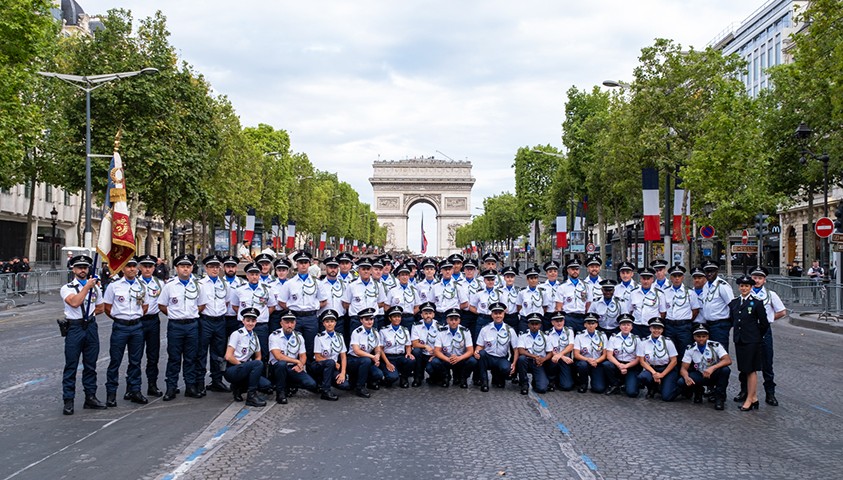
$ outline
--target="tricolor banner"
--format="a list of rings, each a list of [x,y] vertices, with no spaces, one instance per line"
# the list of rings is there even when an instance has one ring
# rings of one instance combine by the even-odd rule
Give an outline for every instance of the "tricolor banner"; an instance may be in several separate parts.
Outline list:
[[[338,248],[340,252],[343,252],[345,248],[345,241],[344,237],[340,237],[339,242],[339,244]]]
[[[255,228],[255,209],[251,208],[247,210],[247,216],[244,234],[244,241],[251,243],[253,239]]]
[[[643,168],[642,173],[643,203],[644,227],[644,241],[650,241],[660,240],[660,223],[658,173],[655,168]]]
[[[681,179],[677,175],[674,197],[673,222],[672,239],[677,242],[682,241],[681,225],[682,209],[684,199],[685,191],[681,186]],[[690,208],[691,201],[690,196],[690,192],[688,192],[687,203],[685,207],[685,215],[686,219],[685,224],[685,238],[691,239],[691,231]]]
[[[227,209],[225,215],[225,225],[228,230],[230,235],[229,240],[229,244],[230,248],[236,247],[238,238],[236,223],[235,217],[231,209]]]
[[[353,253],[357,253],[358,251],[358,240],[353,240],[352,247],[352,251]]]
[[[321,234],[319,246],[319,250],[325,250],[327,238],[327,234],[324,230]]]
[[[556,217],[556,248],[567,248],[568,244],[567,239],[567,217],[565,214]]]
[[[295,237],[296,225],[294,221],[290,220],[287,227],[286,234],[287,238],[286,239],[286,249],[293,249],[295,246]]]
[[[472,253],[475,253],[477,250],[476,241],[471,241],[471,249]]]
[[[428,244],[424,227],[424,215],[422,215],[421,224],[421,234],[422,240],[421,245],[421,249],[420,253],[425,254],[427,250]]]
[[[281,248],[281,230],[280,223],[277,217],[272,218],[272,248],[277,251]]]
[[[101,221],[99,235],[96,249],[106,262],[112,275],[118,274],[135,253],[135,242],[130,221],[122,162],[119,153],[115,151],[110,164],[109,177],[104,207],[106,213]]]

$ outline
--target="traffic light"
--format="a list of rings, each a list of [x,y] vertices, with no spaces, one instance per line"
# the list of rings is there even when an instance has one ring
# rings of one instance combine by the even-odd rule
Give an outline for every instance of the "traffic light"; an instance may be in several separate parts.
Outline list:
[[[835,211],[835,215],[836,219],[834,221],[835,232],[843,232],[843,201],[838,203]]]
[[[757,236],[761,236],[766,233],[766,229],[767,223],[766,221],[769,217],[769,215],[759,214],[755,216],[756,225],[755,223]]]

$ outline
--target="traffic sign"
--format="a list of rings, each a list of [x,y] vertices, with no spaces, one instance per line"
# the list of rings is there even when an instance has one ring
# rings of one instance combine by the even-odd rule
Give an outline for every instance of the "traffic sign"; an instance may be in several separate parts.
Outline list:
[[[741,241],[743,245],[749,244],[748,243],[748,230],[744,229],[742,232],[742,239]]]
[[[594,253],[596,249],[595,244],[593,243],[588,243],[586,247],[587,254],[588,253]]]
[[[731,249],[732,253],[739,253],[754,254],[758,252],[758,245],[732,245]]]
[[[833,233],[831,237],[832,244],[833,243],[843,243],[843,233]]]
[[[832,252],[839,253],[839,252],[843,252],[843,243],[832,243],[831,248],[832,246]]]
[[[700,235],[704,238],[710,238],[714,237],[715,233],[715,230],[713,226],[707,225],[709,226],[705,226],[701,227],[700,231]]]
[[[834,229],[834,225],[832,220],[828,217],[820,217],[817,221],[815,225],[815,232],[819,238],[826,238],[832,235]]]

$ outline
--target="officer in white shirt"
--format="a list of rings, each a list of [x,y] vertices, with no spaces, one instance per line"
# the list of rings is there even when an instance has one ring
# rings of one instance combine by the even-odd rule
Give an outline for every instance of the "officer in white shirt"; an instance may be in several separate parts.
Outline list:
[[[288,404],[287,395],[292,388],[300,387],[312,392],[317,392],[316,382],[306,371],[306,363],[307,359],[304,336],[296,330],[297,316],[289,311],[281,315],[281,328],[273,332],[269,338],[270,364],[274,379],[273,383],[276,393],[276,404]]]
[[[551,318],[552,323],[552,327],[546,334],[548,341],[552,348],[552,355],[549,362],[545,362],[545,369],[550,383],[548,388],[550,392],[558,388],[563,391],[568,391],[572,390],[574,386],[573,363],[572,353],[574,346],[575,335],[573,331],[570,327],[565,326],[565,319],[564,312],[554,312]]]
[[[328,309],[334,310],[338,316],[335,322],[335,330],[338,334],[344,335],[345,327],[340,320],[346,315],[347,311],[343,304],[343,299],[348,285],[338,278],[339,270],[339,263],[335,257],[326,257],[322,262],[325,267],[326,273],[325,278],[320,281],[321,287],[326,292],[327,300],[326,306],[320,310],[320,320],[323,312]],[[324,321],[321,326],[320,333],[324,328]]]
[[[630,311],[630,299],[631,293],[637,286],[636,282],[633,279],[635,268],[631,262],[625,261],[618,264],[618,273],[620,280],[615,289],[615,295],[623,302],[625,311]]]
[[[220,278],[219,274],[222,263],[222,258],[215,254],[203,258],[206,276],[199,281],[200,289],[205,301],[205,308],[200,316],[199,327],[200,341],[197,368],[197,378],[199,390],[205,390],[205,378],[207,362],[210,356],[210,369],[211,383],[206,389],[216,392],[229,392],[230,390],[223,381],[224,358],[227,342],[225,334],[225,316],[228,312],[230,295],[228,282]]]
[[[520,335],[518,339],[518,356],[516,362],[521,395],[529,394],[529,382],[527,377],[528,373],[532,374],[532,383],[536,393],[547,393],[549,382],[543,365],[551,359],[553,348],[547,337],[541,330],[543,315],[536,312],[527,316],[528,331]]]
[[[633,326],[633,332],[640,338],[645,338],[649,332],[649,319],[657,316],[664,319],[667,310],[665,298],[664,294],[653,286],[654,280],[654,269],[647,267],[639,269],[639,277],[641,284],[631,292],[629,303],[629,311],[635,318]]]
[[[517,330],[519,335],[527,332],[528,328],[527,318],[530,314],[537,313],[543,317],[546,311],[550,309],[555,309],[555,305],[552,302],[551,293],[542,288],[538,284],[538,277],[539,273],[538,269],[534,267],[530,267],[524,271],[527,281],[528,287],[519,291],[518,298],[518,306],[519,320]]]
[[[308,271],[311,261],[310,255],[302,250],[291,256],[296,263],[297,273],[281,287],[280,294],[277,298],[279,306],[288,309],[296,318],[296,330],[302,334],[305,340],[305,345],[308,360],[312,360],[314,340],[319,329],[317,313],[319,309],[323,308],[327,305],[328,293],[321,286],[318,278],[313,277]]]
[[[269,361],[268,339],[269,335],[269,316],[277,307],[278,303],[276,298],[269,287],[259,281],[260,269],[255,263],[249,263],[244,268],[247,280],[244,284],[237,288],[237,297],[233,306],[234,310],[240,318],[239,310],[246,307],[254,307],[260,311],[254,331],[258,338],[261,349],[261,357],[265,363]]]
[[[608,336],[612,335],[620,331],[618,320],[619,316],[624,313],[628,313],[625,309],[625,304],[619,298],[614,295],[615,289],[617,282],[611,279],[601,280],[601,297],[590,303],[589,313],[598,314],[599,324],[598,328]]]
[[[289,271],[292,265],[287,258],[279,258],[274,261],[275,271],[275,278],[270,281],[263,281],[261,282],[270,287],[271,292],[276,299],[281,295],[281,290],[288,280],[289,275]],[[268,328],[271,333],[279,328],[283,309],[279,308],[275,308],[269,315]]]
[[[663,291],[671,286],[671,282],[668,280],[667,276],[669,272],[667,271],[668,263],[665,259],[657,259],[650,262],[650,266],[653,270],[655,279],[653,285],[657,290]]]
[[[433,297],[432,293],[433,287],[437,281],[435,276],[436,274],[437,264],[433,259],[427,258],[420,263],[420,267],[423,271],[424,275],[424,279],[416,283],[417,290],[419,293],[419,297],[422,303],[428,302],[432,303]]]
[[[254,261],[260,269],[260,282],[265,284],[267,287],[271,288],[276,279],[272,275],[272,269],[274,258],[274,256],[267,253],[261,253],[254,258]]]
[[[636,399],[639,395],[638,374],[641,370],[637,353],[640,338],[632,332],[634,317],[626,312],[619,317],[620,331],[610,337],[606,348],[607,358],[602,364],[610,385],[605,394],[611,395],[620,393],[622,382],[626,396]]]
[[[60,322],[60,329],[65,339],[65,361],[62,384],[63,394],[63,414],[72,415],[74,411],[74,401],[76,386],[76,375],[80,356],[82,357],[83,367],[82,382],[85,394],[84,409],[106,409],[105,405],[96,398],[96,365],[100,345],[95,315],[104,312],[102,293],[98,285],[99,279],[95,276],[89,278],[88,273],[93,261],[89,256],[77,255],[69,261],[74,276],[73,280],[61,288],[60,294],[64,302],[64,322]]]
[[[116,396],[118,387],[119,371],[124,352],[128,348],[128,360],[125,398],[134,403],[147,404],[149,400],[141,394],[141,373],[140,366],[143,355],[143,329],[140,320],[147,309],[145,286],[137,279],[138,266],[137,258],[130,258],[122,269],[123,277],[109,283],[104,295],[104,311],[113,321],[109,350],[110,360],[107,372],[106,391],[106,407],[117,407]]]
[[[543,268],[547,278],[545,282],[541,283],[540,287],[544,288],[551,296],[550,305],[551,305],[545,313],[541,331],[545,331],[551,328],[550,316],[557,310],[559,302],[561,302],[561,291],[562,283],[558,278],[558,274],[560,263],[553,260],[544,263]]]
[[[379,257],[382,265],[382,269],[380,273],[380,277],[376,279],[380,282],[385,292],[388,292],[397,285],[397,280],[392,272],[394,259],[390,254],[386,253]]]
[[[651,335],[642,340],[639,344],[638,355],[642,370],[638,375],[639,385],[648,387],[647,398],[654,398],[656,393],[660,392],[663,401],[669,402],[674,400],[679,393],[677,382],[678,378],[677,365],[677,352],[672,340],[663,336],[664,324],[661,317],[652,317],[649,322]]]
[[[415,358],[413,387],[417,387],[421,386],[426,368],[434,353],[435,342],[439,332],[440,326],[438,322],[434,319],[435,315],[435,305],[430,302],[426,302],[420,305],[420,310],[421,320],[414,325],[411,334],[411,340],[413,348],[412,352]]]
[[[410,337],[410,330],[402,325],[403,308],[399,305],[395,305],[388,308],[386,314],[389,320],[390,324],[380,329],[379,334],[379,339],[381,347],[381,363],[380,367],[384,376],[383,382],[386,387],[390,387],[398,381],[400,388],[409,388],[409,377],[413,374],[413,370],[415,358],[412,353],[412,345]]]
[[[164,396],[162,392],[157,388],[157,382],[159,374],[160,342],[160,324],[158,298],[164,285],[163,281],[154,276],[154,272],[158,259],[149,254],[137,257],[140,271],[140,282],[144,285],[145,293],[145,302],[148,307],[145,314],[140,318],[144,339],[144,350],[146,357],[145,372],[148,386],[147,395],[158,397]]]
[[[267,386],[269,381],[262,377],[264,369],[258,339],[253,331],[260,313],[257,308],[245,307],[240,311],[243,327],[233,332],[229,337],[225,358],[227,365],[223,375],[231,384],[231,389],[235,401],[243,401],[242,392],[247,391],[246,405],[254,407],[262,407],[266,405],[266,401],[258,395],[257,390],[262,387],[262,383]]]
[[[729,303],[735,298],[731,285],[723,279],[718,276],[719,270],[719,264],[710,260],[703,263],[702,268],[706,276],[707,282],[704,288],[704,299],[702,307],[704,317],[712,340],[718,342],[728,351],[728,345],[732,323],[730,316]]]
[[[343,302],[348,311],[350,322],[350,328],[348,331],[348,338],[350,341],[351,333],[361,326],[361,321],[359,317],[360,312],[370,308],[375,312],[381,306],[386,302],[386,297],[383,291],[372,278],[372,264],[370,259],[365,257],[358,259],[357,263],[359,278],[348,285]]]
[[[504,319],[505,323],[517,331],[519,323],[519,317],[518,313],[519,307],[519,297],[520,289],[515,284],[515,279],[518,273],[513,266],[504,266],[500,272],[503,277],[504,285],[500,288],[501,294],[501,301],[508,307]]]
[[[417,289],[410,281],[410,266],[406,263],[402,263],[396,270],[397,280],[397,284],[388,291],[386,303],[389,306],[400,306],[402,310],[401,317],[401,325],[409,332],[412,328],[418,307],[422,302]]]
[[[677,358],[683,358],[686,346],[692,344],[692,325],[700,311],[700,304],[698,296],[683,284],[686,269],[678,264],[669,269],[670,285],[660,290],[664,294],[667,310],[665,320],[665,330],[664,335],[672,340],[677,349]]]
[[[503,296],[495,283],[498,276],[497,271],[493,270],[484,270],[481,274],[484,284],[484,288],[470,296],[469,306],[469,310],[477,315],[476,332],[471,332],[475,340],[479,340],[479,332],[487,325],[492,324],[492,319],[490,305],[494,303],[501,302]]]
[[[226,338],[230,338],[232,333],[242,327],[242,324],[238,318],[237,313],[234,309],[234,305],[238,303],[238,298],[237,289],[242,285],[246,283],[243,279],[237,276],[237,267],[240,261],[235,257],[230,255],[223,258],[223,280],[227,283],[228,291],[228,299],[227,297],[228,307],[225,314],[226,330]]]
[[[355,273],[352,269],[353,263],[353,257],[347,252],[341,252],[337,254],[336,258],[339,263],[339,273],[338,278],[347,285],[348,285],[356,279]]]
[[[329,308],[320,313],[320,319],[325,330],[316,336],[314,346],[314,360],[309,366],[309,370],[313,372],[314,379],[321,384],[321,398],[330,401],[335,401],[339,398],[331,390],[332,384],[345,391],[350,388],[346,378],[347,354],[343,336],[335,330],[338,316],[338,312]]]
[[[461,309],[468,308],[468,300],[465,289],[461,288],[458,283],[452,278],[453,264],[450,259],[445,259],[440,262],[440,272],[442,276],[441,280],[434,285],[432,289],[433,296],[431,300],[436,306],[437,311],[436,318],[439,323],[444,323],[446,319],[445,313],[454,309]]]
[[[585,393],[588,389],[590,380],[592,393],[603,393],[606,389],[606,381],[603,363],[606,358],[607,339],[604,333],[598,330],[598,318],[596,314],[590,312],[584,319],[585,331],[576,334],[573,351],[577,375],[578,393]]]
[[[693,332],[694,344],[688,345],[684,353],[677,386],[681,389],[689,387],[693,390],[693,403],[702,403],[703,393],[703,386],[714,386],[715,410],[724,410],[724,404],[731,371],[729,367],[732,363],[727,351],[717,342],[709,341],[709,333],[705,326],[698,324]]]
[[[474,350],[473,341],[470,330],[460,324],[461,318],[459,309],[453,308],[445,312],[447,327],[441,327],[434,346],[434,357],[428,365],[428,372],[431,377],[440,381],[443,388],[448,388],[447,374],[453,371],[453,385],[459,384],[461,388],[468,388],[467,378],[474,372],[478,362],[473,356]]]
[[[204,395],[197,387],[197,370],[199,335],[198,319],[205,306],[198,282],[192,275],[195,258],[191,255],[183,254],[176,257],[173,262],[177,275],[166,283],[158,299],[160,311],[168,316],[167,333],[167,349],[168,357],[166,371],[166,390],[163,400],[168,401],[176,398],[178,377],[183,363],[184,367],[185,397],[200,398]]]
[[[480,387],[482,392],[489,392],[489,387],[487,371],[492,370],[492,384],[499,388],[504,388],[507,378],[515,374],[518,361],[518,349],[517,345],[518,339],[513,328],[503,322],[507,305],[497,301],[491,303],[488,307],[491,314],[492,323],[485,325],[478,334],[474,356],[478,361]],[[485,279],[494,286],[495,276]],[[513,361],[508,360],[511,352],[513,356]]]
[[[501,262],[498,256],[492,252],[488,252],[482,256],[483,268],[485,270],[498,270],[498,264]],[[495,282],[495,287],[499,289],[505,285],[502,272],[496,277]]]
[[[470,310],[471,297],[484,287],[481,279],[477,277],[477,263],[474,259],[470,258],[463,263],[463,271],[464,275],[457,283],[459,287],[463,289],[465,298],[468,304],[461,308],[461,317],[462,315],[461,325],[469,329],[475,339],[478,330],[477,323],[477,314]]]
[[[586,263],[586,268],[588,272],[588,276],[582,280],[590,289],[590,298],[592,303],[601,299],[602,297],[602,292],[601,283],[603,279],[599,275],[602,264],[602,259],[596,255],[592,255],[587,258]]]
[[[707,322],[704,315],[704,310],[703,306],[704,304],[706,277],[704,271],[699,267],[694,267],[691,269],[692,287],[691,291],[696,295],[700,308],[697,316],[694,321],[697,323],[706,324]]]
[[[591,299],[591,288],[584,282],[579,279],[580,269],[581,265],[575,257],[567,262],[566,267],[568,277],[567,281],[563,284],[560,290],[560,302],[556,305],[556,309],[565,312],[566,324],[572,328],[575,332],[581,331],[584,326],[584,321],[585,315],[588,311]]]
[[[368,307],[359,311],[357,316],[362,324],[351,333],[350,348],[348,354],[348,362],[349,380],[354,386],[357,396],[369,399],[371,395],[368,390],[366,385],[373,390],[379,390],[379,383],[383,378],[383,374],[380,368],[380,357],[381,347],[378,334],[374,329],[374,322],[375,308]]]

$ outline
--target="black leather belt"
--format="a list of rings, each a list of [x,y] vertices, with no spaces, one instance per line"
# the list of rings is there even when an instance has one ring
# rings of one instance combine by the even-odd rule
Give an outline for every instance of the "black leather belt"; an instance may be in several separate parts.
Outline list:
[[[290,310],[291,313],[297,317],[310,316],[317,314],[317,310],[299,311]]]
[[[69,325],[83,325],[83,326],[89,323],[94,323],[96,319],[92,317],[87,320],[83,319],[65,319],[67,320]]]
[[[132,326],[136,325],[140,323],[140,318],[132,320],[128,320],[120,319],[114,318],[116,319],[113,319],[114,322],[124,326]]]
[[[195,318],[193,319],[168,319],[169,322],[179,324],[190,324],[194,323],[196,320]]]
[[[225,316],[214,316],[202,315],[200,318],[204,320],[220,321],[225,319]]]
[[[665,321],[667,325],[675,326],[679,326],[691,324],[692,320],[688,319],[689,320],[672,320],[666,319]]]
[[[714,324],[723,323],[727,322],[731,324],[732,322],[732,320],[727,318],[728,319],[724,319],[714,320],[710,322],[707,323],[711,324]]]

